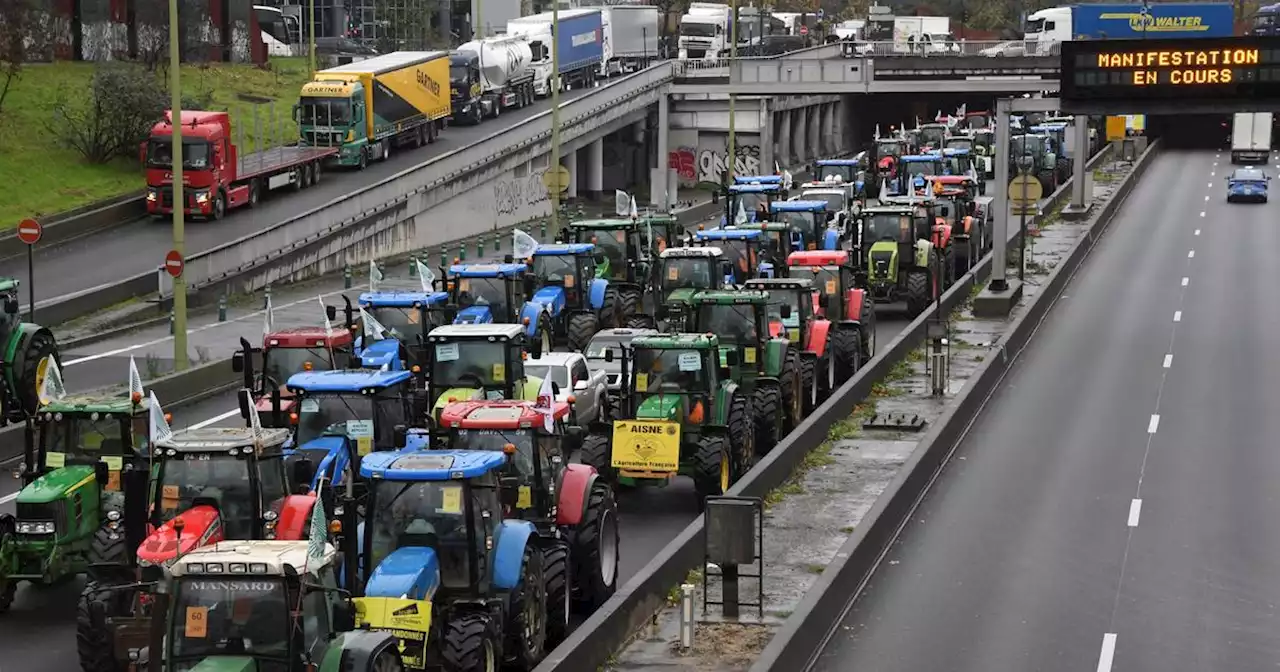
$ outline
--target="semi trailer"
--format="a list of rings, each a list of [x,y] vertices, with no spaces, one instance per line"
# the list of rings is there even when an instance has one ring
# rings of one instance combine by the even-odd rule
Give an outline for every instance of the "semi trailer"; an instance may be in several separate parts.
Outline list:
[[[502,35],[464,43],[450,54],[450,82],[452,106],[452,118],[455,123],[479,124],[483,119],[500,116],[504,109],[524,107],[534,101],[534,73],[532,53],[528,40],[524,36]]]

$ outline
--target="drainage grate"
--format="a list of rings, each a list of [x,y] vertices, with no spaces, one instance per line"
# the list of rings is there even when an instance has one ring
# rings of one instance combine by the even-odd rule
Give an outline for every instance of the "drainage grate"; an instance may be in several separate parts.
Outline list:
[[[877,413],[864,421],[862,428],[867,429],[876,429],[902,431],[922,431],[926,424],[926,420],[917,414],[895,413]]]

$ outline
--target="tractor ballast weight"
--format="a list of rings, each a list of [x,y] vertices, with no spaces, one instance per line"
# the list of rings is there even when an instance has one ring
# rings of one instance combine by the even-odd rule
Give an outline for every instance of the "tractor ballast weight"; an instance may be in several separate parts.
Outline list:
[[[605,314],[606,308],[616,311],[619,305],[615,291],[607,278],[595,277],[596,269],[608,260],[597,254],[595,245],[587,243],[539,244],[529,264],[535,281],[535,289],[531,298],[532,302],[543,306],[550,315],[556,341],[567,345],[571,350],[581,350],[602,325],[612,327],[618,323],[618,314]]]
[[[851,378],[875,354],[876,320],[873,301],[866,290],[866,274],[850,263],[853,252],[814,251],[793,253],[788,260],[790,278],[811,277],[818,295],[818,314],[831,323],[830,345],[836,378],[841,381]]]

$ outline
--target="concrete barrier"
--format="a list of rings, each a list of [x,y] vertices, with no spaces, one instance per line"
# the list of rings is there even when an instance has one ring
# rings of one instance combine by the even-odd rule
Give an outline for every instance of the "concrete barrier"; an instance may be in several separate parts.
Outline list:
[[[1098,220],[1060,265],[1052,270],[1041,293],[1032,299],[1026,311],[1013,322],[1006,336],[1001,339],[999,352],[988,356],[948,411],[934,425],[843,546],[751,668],[751,672],[766,672],[783,669],[808,671],[852,603],[923,497],[968,427],[1020,355],[1081,264],[1086,259],[1128,195],[1152,161],[1159,144],[1158,140],[1143,154],[1098,215]]]
[[[702,562],[703,519],[699,517],[686,527],[608,601],[588,618],[536,668],[535,672],[572,672],[595,669],[604,664],[665,603],[670,588],[683,582],[689,570]],[[870,396],[873,386],[888,375],[894,366],[924,341],[926,324],[939,310],[944,316],[967,299],[975,285],[980,284],[991,274],[992,256],[987,253],[972,270],[964,275],[933,304],[885,346],[853,377],[847,381],[728,491],[727,495],[763,497],[786,481],[809,452],[825,440],[832,425],[849,417],[855,406]],[[1048,213],[1070,196],[1070,179],[1044,201],[1041,210]],[[1107,146],[1088,161],[1089,168],[1102,161],[1111,150]],[[1019,232],[1013,227],[1008,246],[1017,246]]]
[[[146,215],[145,201],[141,194],[134,193],[102,201],[64,212],[35,218],[42,223],[43,231],[38,247],[45,247],[65,243],[75,239],[125,225]],[[12,236],[0,237],[0,261],[26,254],[26,245]]]

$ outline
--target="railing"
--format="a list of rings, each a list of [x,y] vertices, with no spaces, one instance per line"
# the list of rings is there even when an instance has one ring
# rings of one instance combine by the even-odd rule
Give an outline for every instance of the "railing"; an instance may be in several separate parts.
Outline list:
[[[958,40],[951,42],[939,42],[935,43],[891,41],[857,42],[842,42],[845,57],[942,57],[981,56],[991,58],[1009,58],[1047,56],[1056,56],[1060,54],[1059,44],[1055,43],[1045,50],[1036,50],[1033,44],[1029,50],[1027,43],[1021,40],[983,41]]]

